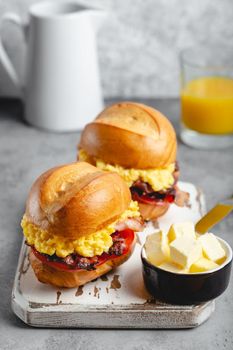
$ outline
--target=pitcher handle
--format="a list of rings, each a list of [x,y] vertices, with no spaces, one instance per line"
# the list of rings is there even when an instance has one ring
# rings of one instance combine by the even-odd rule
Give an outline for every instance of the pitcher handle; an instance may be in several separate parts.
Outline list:
[[[0,60],[11,81],[16,89],[17,97],[23,98],[23,89],[22,85],[19,80],[19,77],[14,66],[13,65],[11,60],[7,52],[3,42],[1,32],[0,34]],[[25,37],[25,26],[22,21],[19,15],[18,14],[9,12],[9,13],[4,14],[1,21],[1,25],[0,32],[2,29],[3,25],[7,22],[13,23],[14,24],[18,26],[22,32],[24,37]]]

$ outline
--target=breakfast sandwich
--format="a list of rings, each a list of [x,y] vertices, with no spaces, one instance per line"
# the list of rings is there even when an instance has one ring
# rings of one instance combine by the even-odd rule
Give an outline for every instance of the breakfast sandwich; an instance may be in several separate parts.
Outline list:
[[[31,247],[29,257],[31,265],[39,281],[60,287],[76,287],[84,284],[106,273],[121,264],[129,258],[133,250],[135,242],[135,231],[141,231],[143,227],[137,203],[131,200],[130,192],[126,184],[118,174],[110,172],[105,172],[85,162],[78,162],[64,165],[53,168],[42,174],[33,184],[27,200],[25,213],[21,224],[27,245]]]
[[[178,170],[176,159],[177,144],[175,131],[167,118],[158,111],[146,105],[130,102],[122,102],[108,107],[100,113],[94,121],[86,125],[82,133],[79,145],[78,159],[93,164],[99,169],[117,173],[125,180],[131,191],[132,199],[137,201],[143,218],[147,220],[154,219],[164,214],[168,209],[170,204],[174,202],[176,195],[177,188]]]

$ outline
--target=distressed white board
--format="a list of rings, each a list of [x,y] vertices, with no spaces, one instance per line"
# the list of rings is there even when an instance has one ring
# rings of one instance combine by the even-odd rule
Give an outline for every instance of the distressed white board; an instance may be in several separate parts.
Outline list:
[[[38,282],[28,260],[28,247],[23,243],[21,251],[12,294],[12,308],[16,315],[26,323],[32,326],[43,327],[122,328],[189,328],[197,326],[207,320],[214,309],[214,301],[194,306],[178,306],[165,304],[151,299],[150,295],[146,292],[142,277],[142,265],[140,255],[142,246],[145,241],[146,236],[159,228],[167,230],[171,223],[187,220],[197,221],[205,212],[204,196],[193,184],[179,182],[179,188],[189,193],[189,202],[183,207],[172,204],[166,214],[153,223],[148,223],[144,231],[139,233],[137,242],[134,252],[128,261],[107,275],[89,283],[82,287],[71,289],[59,289]]]

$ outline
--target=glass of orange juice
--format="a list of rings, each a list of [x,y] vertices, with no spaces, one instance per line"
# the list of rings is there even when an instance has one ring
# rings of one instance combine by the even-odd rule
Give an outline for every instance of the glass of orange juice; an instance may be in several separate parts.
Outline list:
[[[183,51],[180,56],[181,70],[181,130],[180,135],[183,142],[191,146],[198,148],[213,149],[224,148],[229,146],[233,146],[233,49],[221,47],[194,47]]]

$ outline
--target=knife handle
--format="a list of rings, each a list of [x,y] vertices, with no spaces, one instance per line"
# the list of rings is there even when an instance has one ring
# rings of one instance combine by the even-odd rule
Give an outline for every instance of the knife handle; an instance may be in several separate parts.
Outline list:
[[[233,198],[232,198],[222,201],[213,208],[203,217],[196,223],[195,228],[196,232],[200,234],[204,234],[205,233],[219,222],[230,213],[233,209]]]

